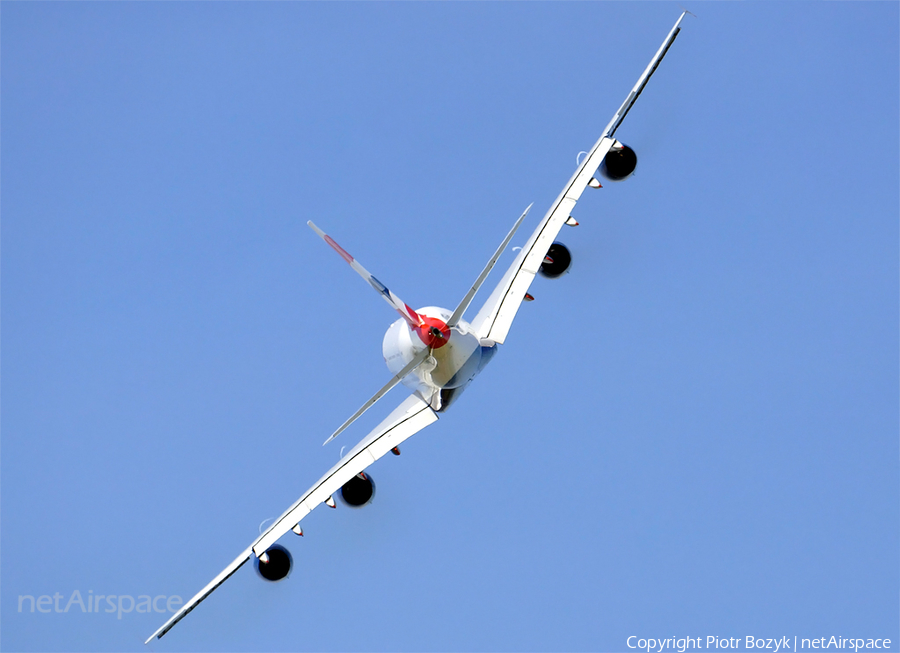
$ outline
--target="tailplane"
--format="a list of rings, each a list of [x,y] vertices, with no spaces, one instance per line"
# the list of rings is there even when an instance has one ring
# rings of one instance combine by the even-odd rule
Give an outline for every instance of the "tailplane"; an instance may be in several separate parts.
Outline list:
[[[524,211],[489,261],[466,295],[454,311],[447,325],[452,328],[461,320],[463,315],[480,287],[515,234],[524,219],[528,214],[533,205],[533,202]]]

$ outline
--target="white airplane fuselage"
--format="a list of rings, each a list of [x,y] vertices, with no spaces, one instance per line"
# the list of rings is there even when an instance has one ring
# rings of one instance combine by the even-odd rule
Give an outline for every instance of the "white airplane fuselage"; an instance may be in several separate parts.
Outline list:
[[[455,327],[449,328],[445,324],[451,317],[451,310],[430,306],[415,311],[427,322],[424,327],[414,328],[404,319],[396,320],[386,332],[383,342],[383,356],[390,371],[396,375],[420,352],[431,347],[431,354],[426,361],[403,379],[402,383],[417,393],[437,411],[445,410],[449,405],[479,373],[496,352],[498,345],[488,340],[481,340],[472,332],[469,324],[461,319]]]

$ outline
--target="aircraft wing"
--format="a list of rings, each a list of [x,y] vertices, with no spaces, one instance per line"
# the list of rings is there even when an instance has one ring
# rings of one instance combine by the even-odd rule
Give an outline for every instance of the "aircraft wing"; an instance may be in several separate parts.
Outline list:
[[[438,419],[436,412],[417,395],[411,395],[380,424],[352,449],[259,537],[252,547],[253,553],[259,556],[317,506],[337,491],[354,476],[358,474],[393,448]]]
[[[252,557],[261,555],[282,536],[293,529],[305,516],[339,490],[345,483],[402,442],[438,419],[437,415],[428,404],[416,395],[412,395],[404,401],[383,421],[365,437],[303,495],[244,551],[206,586],[177,611],[168,621],[144,642],[148,643],[155,638],[160,638]]]
[[[587,156],[575,172],[534,232],[518,254],[502,279],[471,323],[472,327],[479,337],[489,339],[499,344],[504,342],[513,321],[534,277],[563,225],[569,218],[573,209],[607,154],[617,143],[614,134],[637,99],[680,31],[680,24],[687,12],[683,12],[638,81]]]

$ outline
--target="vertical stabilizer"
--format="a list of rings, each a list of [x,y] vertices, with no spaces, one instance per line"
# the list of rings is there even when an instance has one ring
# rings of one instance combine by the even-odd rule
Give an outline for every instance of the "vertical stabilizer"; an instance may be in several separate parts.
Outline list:
[[[412,309],[369,272],[334,240],[315,225],[311,220],[306,223],[348,263],[374,289],[414,328],[421,327],[424,323],[422,317]]]

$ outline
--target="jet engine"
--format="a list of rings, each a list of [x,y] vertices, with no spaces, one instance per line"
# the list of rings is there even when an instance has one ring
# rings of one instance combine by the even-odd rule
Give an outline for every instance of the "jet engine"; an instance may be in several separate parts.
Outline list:
[[[265,580],[272,582],[276,582],[285,578],[289,575],[292,565],[292,557],[288,550],[280,545],[274,544],[261,556],[255,559],[255,567],[259,576]]]
[[[623,180],[632,174],[636,168],[637,160],[636,153],[629,147],[617,141],[604,158],[599,171],[602,176],[611,181],[619,181]]]
[[[554,279],[559,277],[567,271],[571,263],[571,255],[567,247],[559,242],[554,242],[549,248],[546,256],[539,269],[540,274],[547,278]]]
[[[357,508],[361,507],[370,503],[374,496],[375,490],[375,486],[372,477],[362,472],[353,477],[343,485],[340,491],[340,496],[343,502],[350,507]]]

